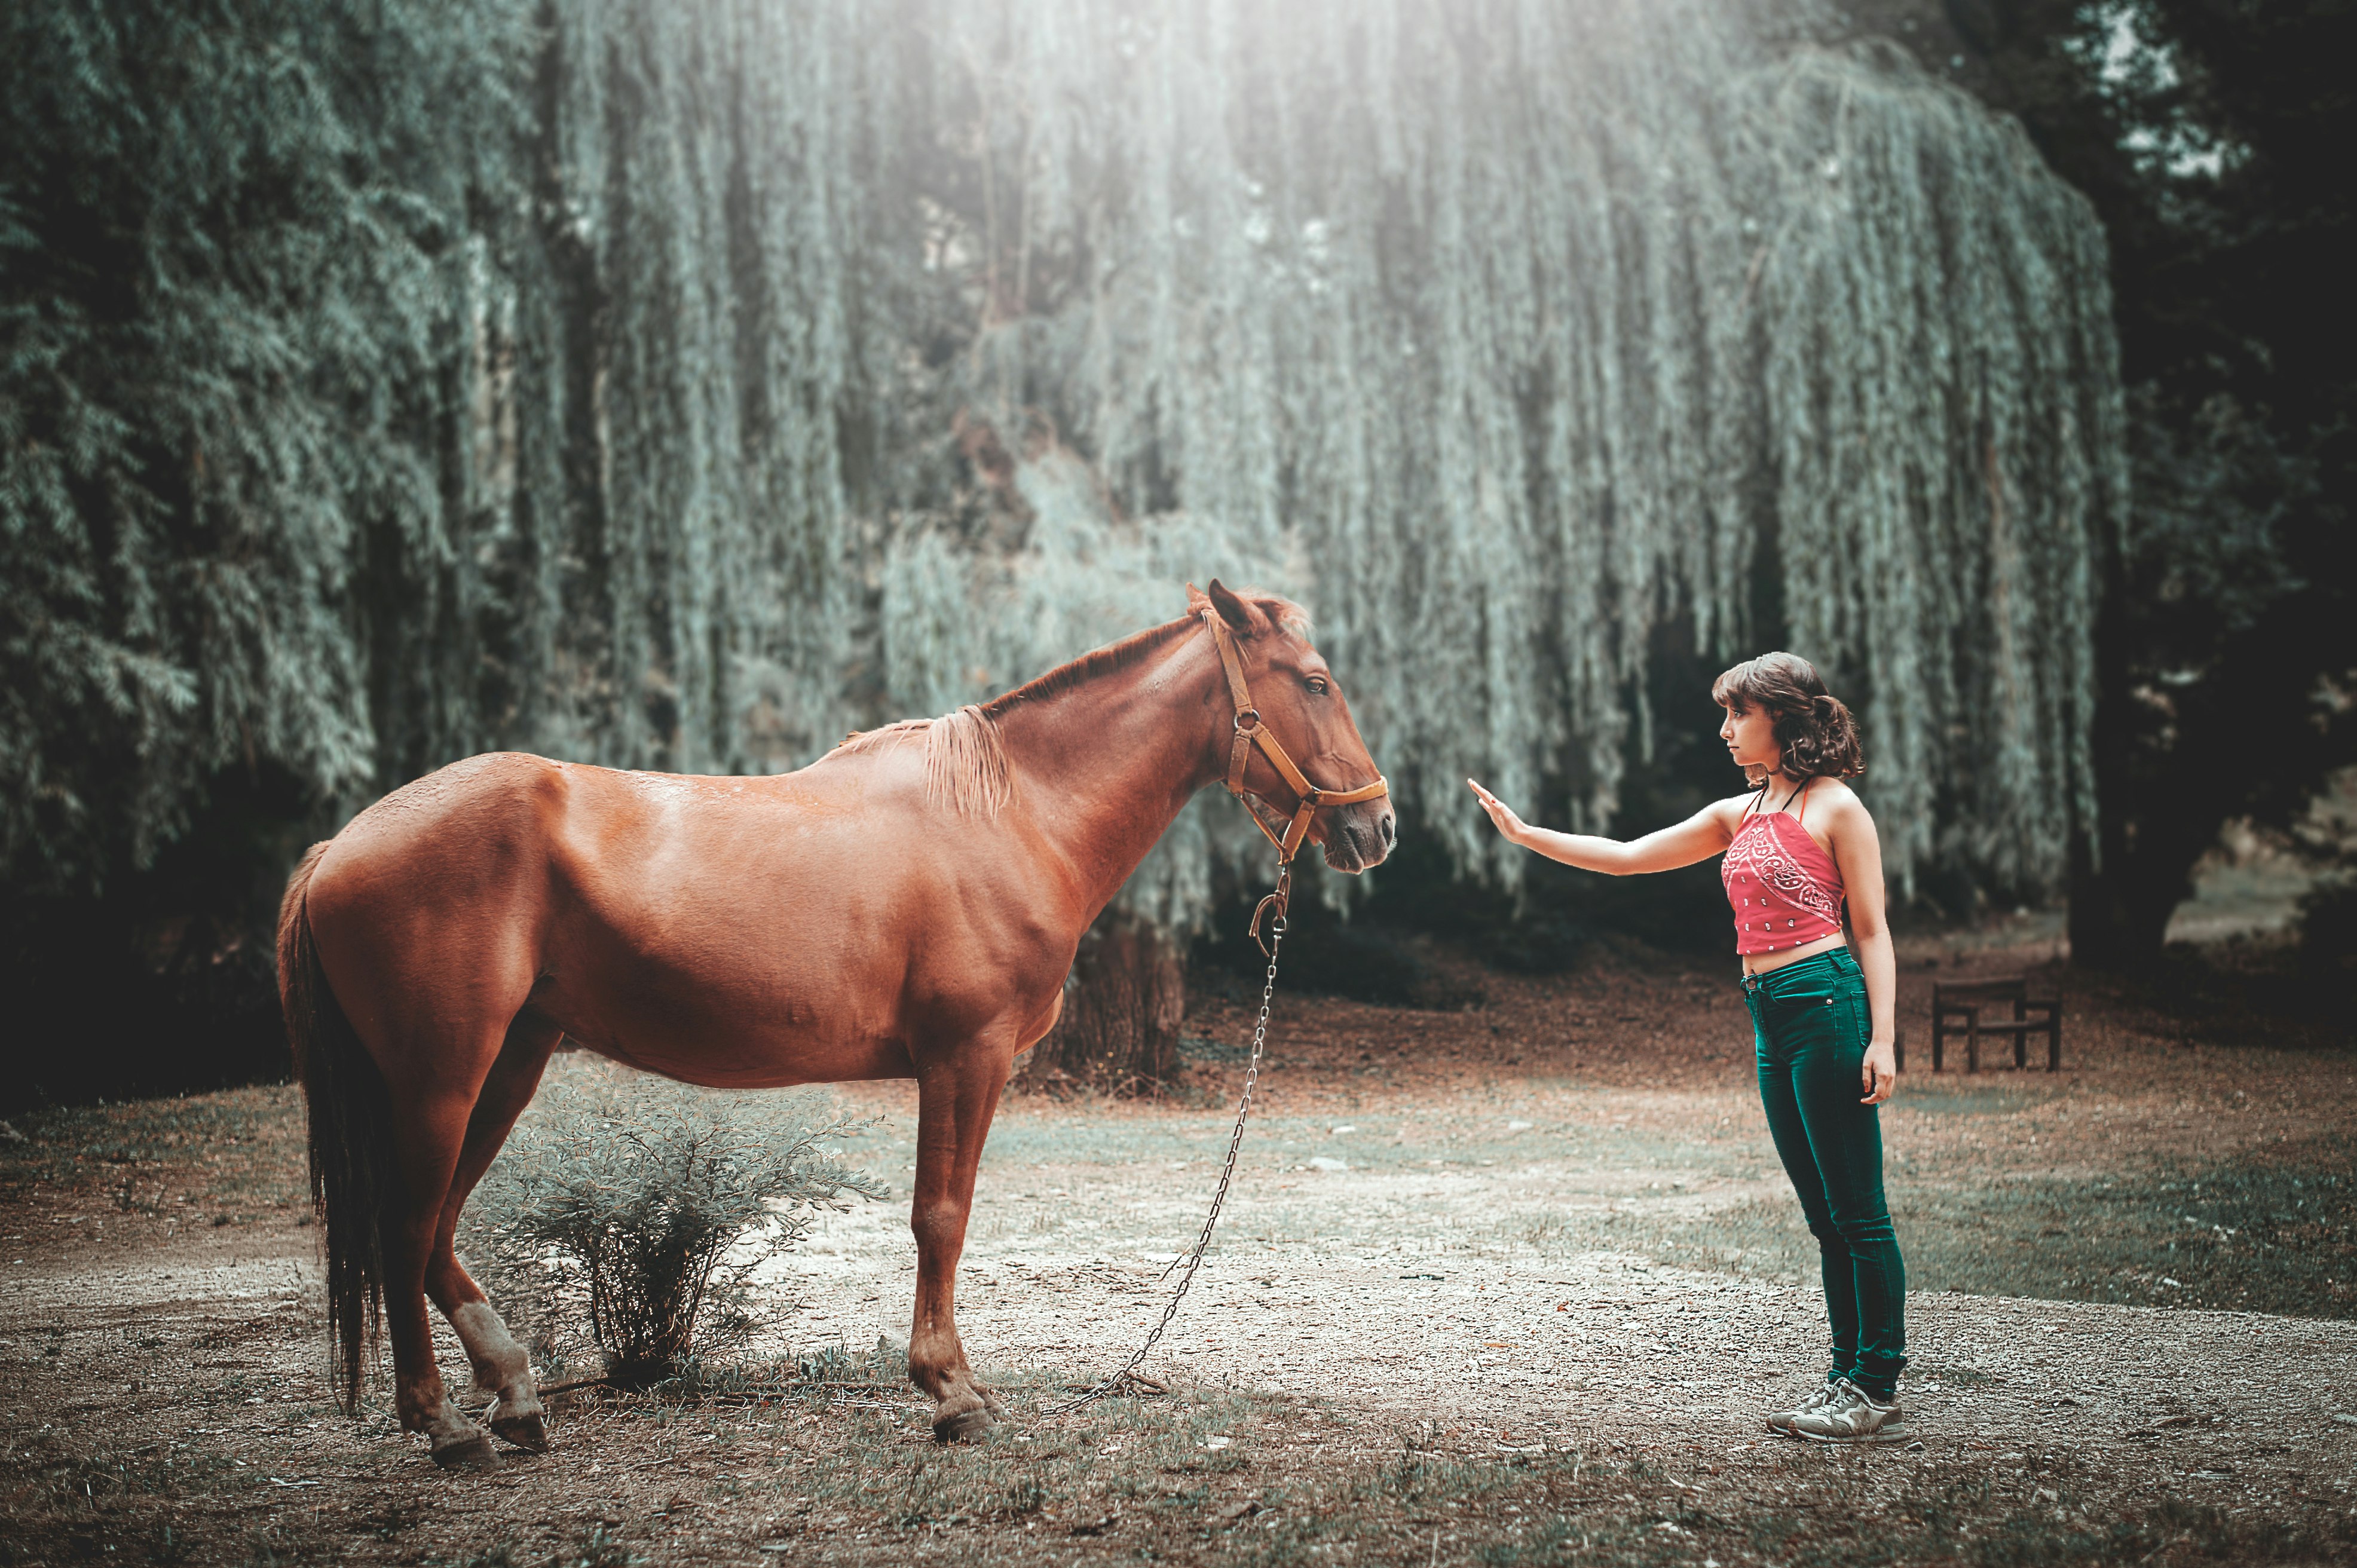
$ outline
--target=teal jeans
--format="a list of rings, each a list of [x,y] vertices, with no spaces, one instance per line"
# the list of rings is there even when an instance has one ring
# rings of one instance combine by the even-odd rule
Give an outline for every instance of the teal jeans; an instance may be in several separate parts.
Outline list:
[[[1878,1108],[1863,1104],[1862,1061],[1871,1030],[1863,978],[1854,954],[1838,948],[1743,982],[1755,1028],[1759,1082],[1771,1137],[1820,1248],[1822,1278],[1831,1332],[1834,1377],[1846,1377],[1878,1402],[1890,1400],[1906,1360],[1904,1334],[1905,1270],[1884,1195]]]

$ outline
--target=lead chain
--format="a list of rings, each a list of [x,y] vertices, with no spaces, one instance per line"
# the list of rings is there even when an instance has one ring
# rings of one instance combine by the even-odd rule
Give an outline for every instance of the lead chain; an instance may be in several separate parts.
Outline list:
[[[1237,1113],[1219,1181],[1199,1238],[1189,1254],[1167,1266],[1160,1278],[1166,1279],[1184,1262],[1185,1272],[1177,1289],[1142,1344],[1117,1370],[1071,1400],[1043,1412],[1042,1419],[1068,1412],[1106,1396],[1130,1376],[1151,1351],[1175,1316],[1198,1272],[1216,1226],[1232,1181],[1265,1047],[1277,964],[1277,951],[1286,929],[1286,916],[1278,914],[1270,922],[1267,968],[1247,1069]]]

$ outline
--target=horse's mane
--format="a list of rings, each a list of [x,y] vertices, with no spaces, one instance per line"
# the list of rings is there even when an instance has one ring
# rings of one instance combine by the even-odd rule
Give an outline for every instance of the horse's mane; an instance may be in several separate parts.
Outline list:
[[[938,718],[902,720],[871,731],[852,733],[838,750],[847,754],[881,750],[920,737],[925,747],[925,786],[928,798],[963,815],[993,816],[1005,805],[1012,790],[1012,771],[997,721],[1018,705],[1046,701],[1101,677],[1131,667],[1168,642],[1195,629],[1200,624],[1199,613],[1191,613],[1089,652],[981,705],[968,704]],[[1269,595],[1245,595],[1275,623],[1307,639],[1310,631],[1308,614],[1298,604]]]
[[[1200,623],[1192,615],[1144,630],[1087,653],[992,700],[980,710],[995,721],[1018,705],[1047,700],[1100,677],[1130,667],[1165,643],[1195,628]]]
[[[925,748],[925,789],[929,800],[952,807],[959,815],[993,816],[1004,806],[1011,792],[1012,771],[997,725],[980,706],[969,704],[939,718],[899,721],[873,731],[853,733],[837,750],[846,754],[886,749],[909,740],[921,738]]]
[[[1121,640],[1089,652],[990,701],[980,711],[996,720],[1021,703],[1047,700],[1099,677],[1129,667],[1168,641],[1199,628],[1201,610],[1211,601],[1198,593],[1187,616],[1141,631]],[[1300,605],[1279,596],[1247,589],[1238,591],[1238,596],[1258,607],[1274,624],[1308,640],[1312,633],[1308,614]]]

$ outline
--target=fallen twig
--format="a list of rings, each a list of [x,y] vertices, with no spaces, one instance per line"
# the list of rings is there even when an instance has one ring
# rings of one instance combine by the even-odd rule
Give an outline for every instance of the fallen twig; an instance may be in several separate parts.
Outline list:
[[[866,1390],[882,1396],[900,1392],[899,1385],[858,1379],[813,1379],[754,1388],[705,1391],[700,1397],[719,1402],[776,1400],[812,1389],[836,1388]],[[594,1377],[540,1388],[537,1391],[543,1398],[604,1386],[618,1392],[660,1393],[667,1385],[654,1385],[640,1390],[628,1389],[607,1377]],[[1155,1384],[1156,1391],[1168,1391]]]
[[[541,1388],[537,1391],[540,1397],[545,1398],[594,1387],[614,1387],[609,1378],[600,1376]]]
[[[1151,1377],[1133,1370],[1122,1374],[1105,1391],[1105,1396],[1117,1397],[1124,1393],[1140,1391],[1151,1395],[1168,1395],[1171,1391],[1167,1385]],[[1084,1392],[1095,1385],[1078,1383],[1061,1385],[1069,1391]]]

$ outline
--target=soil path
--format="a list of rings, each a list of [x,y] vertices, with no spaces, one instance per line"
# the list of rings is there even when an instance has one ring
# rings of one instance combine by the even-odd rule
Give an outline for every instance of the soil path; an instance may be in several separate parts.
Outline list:
[[[1758,1183],[1674,1175],[1674,1168],[1591,1165],[1537,1156],[1466,1169],[1282,1169],[1263,1159],[1241,1176],[1221,1240],[1148,1369],[1166,1380],[1305,1399],[1380,1424],[1473,1429],[1505,1449],[1569,1437],[1636,1438],[1734,1454],[1763,1440],[1759,1416],[1821,1375],[1824,1326],[1814,1289],[1674,1266],[1629,1251],[1558,1251],[1513,1238],[1517,1213],[1650,1199],[1695,1208],[1746,1200]],[[2104,1470],[2139,1469],[2185,1495],[2236,1508],[2273,1508],[2357,1481],[2357,1324],[2255,1315],[1919,1293],[1910,1301],[1910,1425],[1915,1441],[2017,1462],[2025,1449],[2074,1451]],[[1157,1278],[1199,1213],[1215,1170],[1202,1156],[1097,1163],[1040,1157],[1090,1143],[1097,1121],[1073,1111],[1016,1109],[1002,1125],[961,1280],[961,1327],[979,1365],[1083,1373],[1115,1366],[1157,1316],[1168,1290]],[[0,1353],[29,1356],[45,1338],[84,1358],[129,1335],[218,1326],[222,1338],[250,1343],[259,1329],[305,1361],[316,1360],[317,1271],[303,1231],[283,1230],[221,1257],[208,1235],[86,1266],[15,1267],[0,1311]],[[903,1343],[915,1267],[902,1213],[884,1206],[823,1219],[778,1289],[794,1299],[793,1345]],[[1211,1116],[1147,1117],[1154,1154],[1211,1143],[1223,1128]],[[203,1414],[210,1433],[271,1419],[285,1396],[260,1386],[243,1402]],[[463,1382],[463,1360],[446,1344],[446,1368]]]
[[[1656,970],[1540,984],[1492,981],[1487,1009],[1432,1015],[1317,1002],[1281,1018],[1275,1058],[1216,1247],[1148,1370],[1176,1384],[1275,1396],[1296,1442],[1363,1458],[1374,1433],[1424,1430],[1469,1454],[1617,1444],[1727,1469],[1724,1487],[1784,1486],[1800,1445],[1765,1438],[1759,1418],[1822,1375],[1825,1327],[1811,1267],[1747,1077],[1740,1010],[1713,975]],[[2310,1159],[2357,1120],[2357,1072],[2334,1041],[2218,1049],[2196,1022],[2115,998],[2075,995],[2069,1071],[1960,1079],[1910,1072],[1886,1123],[1901,1240],[1921,1225],[1905,1400],[1921,1461],[2014,1476],[2029,1500],[2059,1455],[2115,1509],[2175,1498],[2258,1519],[2347,1518],[2357,1500],[2357,1326],[2338,1296],[2308,1317],[2163,1307],[2200,1260],[2288,1272],[2314,1262],[2197,1219],[2169,1174]],[[314,1231],[303,1222],[297,1112],[284,1088],[219,1097],[214,1132],[177,1132],[156,1159],[91,1123],[84,1154],[42,1156],[0,1211],[0,1373],[16,1391],[0,1415],[9,1453],[105,1471],[196,1452],[300,1526],[307,1501],[350,1487],[349,1512],[423,1460],[378,1417],[356,1427],[328,1406]],[[1214,999],[1199,1000],[1195,1101],[1181,1108],[1011,1100],[994,1130],[960,1281],[961,1327],[978,1367],[1084,1378],[1117,1366],[1161,1312],[1163,1268],[1195,1235],[1225,1145],[1243,1014]],[[903,1342],[915,1273],[903,1204],[826,1215],[770,1281],[785,1316],[773,1349]],[[1959,1193],[2013,1203],[1986,1251],[2033,1246],[2065,1300],[1962,1293],[1953,1211],[1935,1248],[1931,1205]],[[910,1170],[913,1095],[890,1084],[844,1096],[884,1122],[846,1152],[905,1194]],[[585,1411],[572,1418],[591,1494],[644,1433]],[[2085,1274],[2071,1248],[2115,1264],[2125,1243],[2106,1227],[2154,1212],[2177,1230],[2135,1267]],[[24,1517],[64,1552],[65,1501]],[[2321,1247],[2320,1289],[2346,1290],[2345,1255]],[[2334,1186],[2333,1229],[2316,1233],[2346,1247],[2346,1189]],[[2142,1206],[2086,1208],[2115,1181]],[[908,1398],[909,1443],[923,1444],[921,1404]],[[444,1334],[445,1370],[463,1383],[463,1359]],[[279,1467],[306,1454],[323,1483]],[[1901,1013],[1929,983],[1906,977]]]
[[[1147,1369],[1165,1378],[1311,1399],[1383,1420],[1496,1428],[1502,1444],[1555,1434],[1660,1436],[1731,1450],[1761,1440],[1760,1413],[1824,1374],[1822,1298],[1809,1286],[1678,1267],[1632,1251],[1555,1250],[1526,1216],[1673,1205],[1688,1213],[1749,1203],[1776,1190],[1758,1175],[1547,1157],[1543,1094],[1497,1130],[1536,1145],[1518,1161],[1476,1155],[1467,1168],[1359,1169],[1340,1154],[1314,1156],[1348,1168],[1284,1169],[1264,1156],[1240,1176],[1218,1244]],[[1910,1428],[1920,1442],[1974,1449],[2088,1448],[2247,1505],[2309,1479],[2357,1480],[2357,1324],[2243,1314],[1938,1294],[1910,1299]],[[1161,1272],[1200,1221],[1225,1123],[1208,1116],[1156,1118],[1146,1157],[1106,1164],[1052,1157],[1060,1148],[1095,1141],[1079,1114],[1017,1110],[996,1134],[961,1278],[961,1326],[972,1356],[982,1365],[1110,1370],[1141,1339],[1168,1296]],[[903,1343],[915,1266],[901,1214],[880,1208],[823,1219],[793,1267],[800,1342]],[[1646,1096],[1584,1095],[1604,1120],[1634,1121]],[[1263,1143],[1299,1142],[1300,1121],[1278,1119]],[[1349,1123],[1328,1144],[1346,1148],[1381,1115]]]

